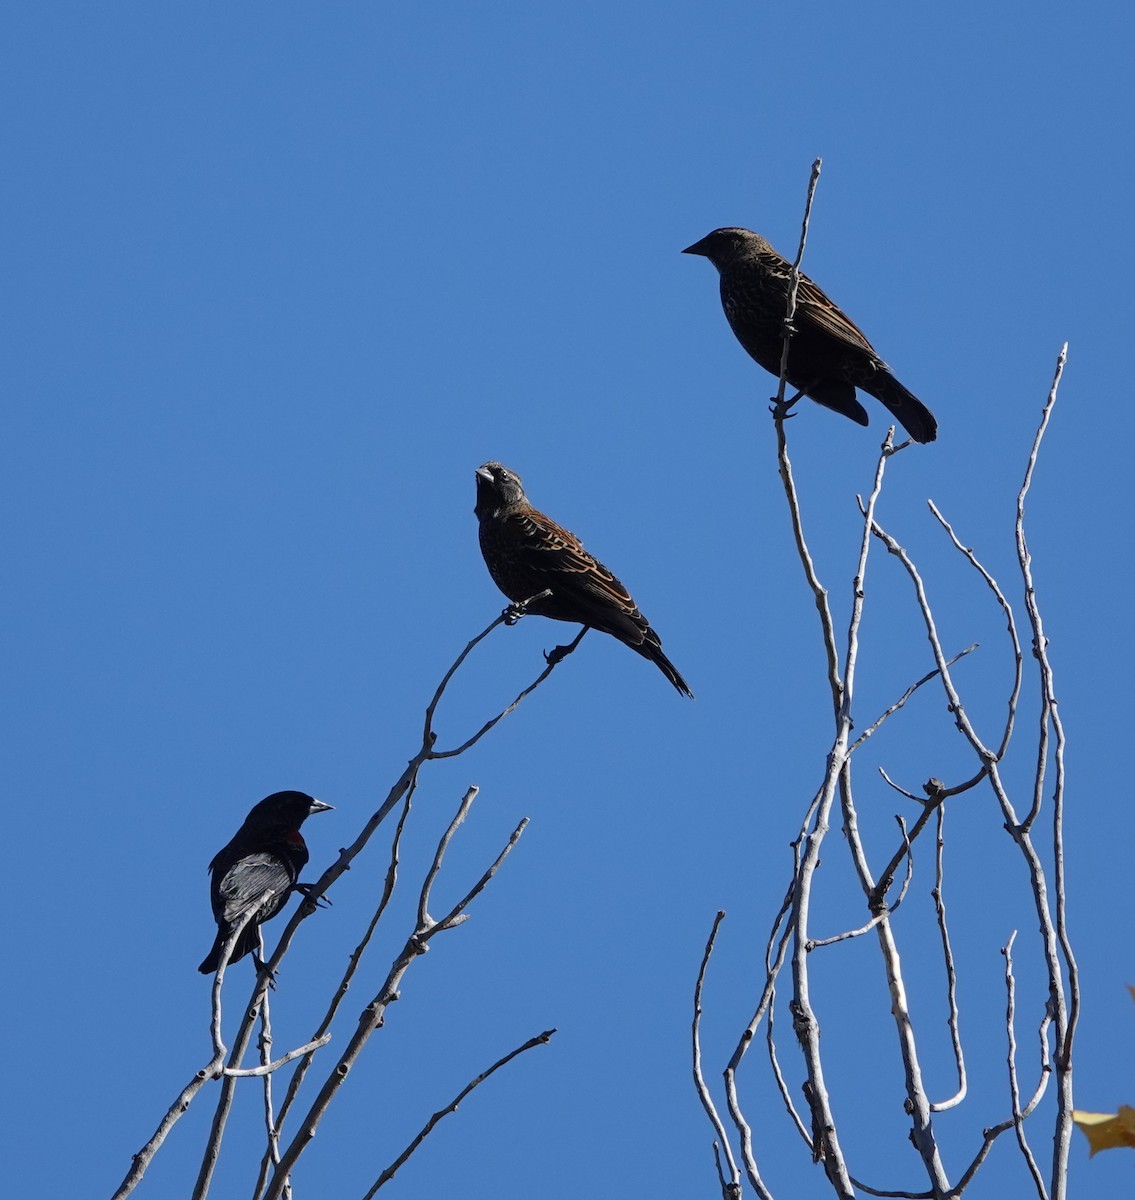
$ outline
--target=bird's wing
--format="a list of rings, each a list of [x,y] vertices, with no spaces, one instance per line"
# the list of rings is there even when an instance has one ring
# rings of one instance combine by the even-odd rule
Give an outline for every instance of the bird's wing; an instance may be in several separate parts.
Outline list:
[[[797,316],[800,323],[809,322],[823,332],[876,357],[875,351],[866,337],[842,310],[807,276],[801,275],[799,280]]]
[[[283,897],[291,888],[294,878],[286,863],[274,854],[264,852],[252,854],[242,858],[227,871],[218,884],[219,897],[223,903],[223,918],[231,924],[243,916],[254,903],[268,891],[274,900]]]
[[[577,537],[537,510],[528,509],[508,517],[505,525],[517,557],[537,576],[547,578],[547,584],[558,596],[569,597],[597,617],[606,614],[608,624],[611,617],[619,613],[629,616],[638,611],[633,598],[619,579],[585,549]],[[596,625],[601,628],[606,623],[597,619]]]

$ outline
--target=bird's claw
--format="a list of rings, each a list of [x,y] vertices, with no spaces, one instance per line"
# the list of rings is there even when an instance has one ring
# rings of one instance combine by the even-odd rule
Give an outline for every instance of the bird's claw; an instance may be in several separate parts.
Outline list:
[[[770,406],[770,412],[779,419],[789,419],[796,415],[792,410],[803,394],[804,390],[798,390],[792,397],[782,400],[774,397]]]
[[[314,889],[316,885],[300,883],[293,884],[294,889],[306,898],[313,911],[320,907],[332,907],[332,901],[324,895],[320,895],[313,900],[310,899],[310,894]]]
[[[267,978],[267,984],[270,989],[275,990],[276,986],[276,972],[269,968],[268,966],[257,954],[253,953],[252,956],[258,975],[264,974]]]
[[[526,613],[526,605],[522,603],[512,603],[505,608],[502,613],[502,618],[505,624],[509,626],[515,625]]]

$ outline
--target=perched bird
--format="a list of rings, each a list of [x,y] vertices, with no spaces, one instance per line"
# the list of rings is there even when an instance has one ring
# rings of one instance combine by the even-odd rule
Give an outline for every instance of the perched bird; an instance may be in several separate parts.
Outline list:
[[[897,380],[857,326],[807,276],[800,274],[786,381],[801,394],[866,426],[868,414],[854,396],[857,387],[881,400],[914,441],[925,443],[935,440],[938,424],[929,410]],[[682,252],[707,257],[720,272],[720,295],[725,314],[739,343],[757,363],[776,377],[780,375],[791,266],[762,236],[743,228],[719,228]]]
[[[254,806],[231,841],[215,855],[209,866],[211,877],[210,900],[219,931],[210,952],[198,968],[202,974],[216,972],[221,952],[234,924],[268,892],[269,896],[244,928],[232,952],[230,962],[235,962],[258,947],[258,926],[278,913],[293,889],[310,855],[299,828],[308,816],[329,810],[333,807],[299,791],[283,791],[272,794]]]
[[[488,462],[476,470],[476,503],[481,551],[493,580],[509,600],[519,604],[549,588],[552,594],[532,602],[525,611],[559,620],[573,622],[608,633],[657,665],[680,694],[694,696],[684,679],[662,651],[660,639],[636,605],[628,590],[605,566],[585,550],[579,539],[530,505],[518,476],[498,462]]]

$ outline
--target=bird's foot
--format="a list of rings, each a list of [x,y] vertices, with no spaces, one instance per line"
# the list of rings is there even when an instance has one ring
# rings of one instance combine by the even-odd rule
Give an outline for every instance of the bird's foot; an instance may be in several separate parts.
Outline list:
[[[554,667],[575,650],[589,627],[585,625],[578,634],[569,644],[556,646],[549,652],[544,653],[545,660],[549,668]]]
[[[269,968],[267,964],[253,951],[252,957],[258,976],[263,975],[267,977],[267,984],[270,989],[275,990],[277,973]]]
[[[331,907],[332,903],[328,897],[321,895],[311,901],[310,894],[314,889],[316,885],[301,883],[297,883],[293,885],[295,891],[301,893],[306,899],[307,903],[313,911],[320,907]]]
[[[552,589],[545,589],[523,601],[511,603],[502,613],[502,619],[506,625],[514,625],[527,614],[531,605],[552,595]]]
[[[780,401],[773,397],[769,412],[776,418],[784,420],[789,419],[795,415],[791,410],[805,393],[802,389],[790,398]]]

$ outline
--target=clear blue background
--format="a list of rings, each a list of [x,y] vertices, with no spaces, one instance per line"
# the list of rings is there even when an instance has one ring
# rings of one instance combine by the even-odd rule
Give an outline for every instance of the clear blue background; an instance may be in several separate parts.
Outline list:
[[[16,1196],[109,1195],[179,1088],[207,1058],[208,983],[194,969],[212,939],[205,864],[260,796],[300,786],[336,806],[308,827],[316,870],[352,839],[415,748],[424,703],[457,650],[502,607],[476,548],[472,470],[490,456],[522,472],[534,502],[578,533],[631,587],[699,698],[683,702],[649,664],[597,634],[478,749],[426,771],[403,853],[408,894],[468,782],[484,790],[448,861],[438,899],[460,895],[525,814],[531,829],[466,924],[421,959],[295,1175],[298,1195],[359,1195],[430,1114],[495,1057],[550,1024],[561,1032],[476,1092],[388,1187],[391,1195],[716,1195],[708,1128],[689,1081],[690,991],[714,911],[729,910],[706,991],[706,1071],[714,1081],[755,1002],[764,942],[788,876],[790,840],[821,774],[832,723],[814,610],[791,545],[766,401],[775,386],[733,342],[709,264],[677,253],[716,225],[747,224],[793,252],[811,159],[825,159],[805,267],[850,313],[941,422],[939,442],[893,460],[879,514],[922,564],[948,650],[983,644],[957,673],[971,713],[992,740],[1003,716],[1010,667],[1000,614],[924,509],[932,496],[1022,608],[1012,541],[1013,500],[1062,340],[1070,361],[1029,507],[1029,533],[1069,746],[1068,909],[1084,979],[1077,1103],[1101,1111],[1135,1101],[1130,918],[1130,448],[1132,14],[1127,4],[799,5],[581,2],[573,5],[26,5],[8,8],[0,53],[3,148],[4,631],[9,1185]],[[955,1178],[1006,1106],[1001,947],[1017,927],[1022,1088],[1031,1090],[1043,992],[1022,869],[988,792],[952,804],[947,873],[972,1099],[935,1122]],[[893,1035],[873,944],[865,938],[814,957],[834,1103],[854,1173],[882,1188],[925,1187],[907,1132]],[[869,397],[870,431],[806,403],[789,429],[812,545],[843,629],[859,532],[854,495],[868,489],[886,414]],[[907,786],[970,775],[974,762],[931,686],[857,760],[857,797],[876,864],[891,853],[901,801],[877,780],[878,764]],[[386,855],[378,842],[334,890],[335,907],[304,926],[275,996],[277,1048],[305,1040],[378,892]],[[931,662],[905,577],[878,552],[871,558],[857,719],[862,727]],[[481,646],[438,719],[443,741],[456,742],[510,698],[569,629],[532,619]],[[952,1092],[925,845],[898,928],[933,1096]],[[828,1194],[772,1092],[759,1046],[741,1082],[767,1179],[778,1195]],[[212,1109],[208,1091],[176,1128],[137,1195],[187,1195]],[[259,1085],[243,1086],[213,1194],[247,1195],[259,1157]],[[824,854],[816,932],[831,933],[864,920],[837,828]],[[1117,1197],[1130,1188],[1130,1153],[1088,1157],[1076,1134],[1073,1194]],[[339,1048],[409,928],[409,893],[346,1002]],[[1028,1195],[1016,1149],[1003,1137],[971,1196]],[[1036,686],[1028,683],[1008,774],[1023,812],[1031,776]],[[1047,1163],[1052,1091],[1030,1134]],[[797,1097],[800,1065],[783,1018],[779,1044]],[[232,1021],[251,975],[241,963],[228,1009]]]

